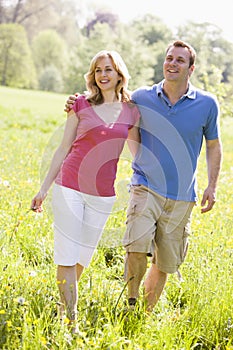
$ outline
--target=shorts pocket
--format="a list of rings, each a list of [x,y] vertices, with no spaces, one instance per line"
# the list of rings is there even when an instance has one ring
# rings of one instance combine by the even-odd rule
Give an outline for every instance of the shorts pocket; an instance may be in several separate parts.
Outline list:
[[[126,220],[125,222],[127,225],[131,217],[135,216],[136,210],[136,203],[132,203],[128,206],[126,214]]]
[[[189,243],[188,240],[189,236],[191,232],[191,223],[189,219],[188,221],[185,227],[184,227],[182,243],[181,256],[181,262],[183,262],[187,254],[188,250]]]

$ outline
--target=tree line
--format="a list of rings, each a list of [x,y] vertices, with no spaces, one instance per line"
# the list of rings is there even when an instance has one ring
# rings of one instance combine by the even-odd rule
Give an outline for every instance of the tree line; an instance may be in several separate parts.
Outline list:
[[[127,65],[131,76],[130,85],[131,90],[143,85],[149,85],[162,79],[162,66],[165,50],[169,42],[178,38],[190,42],[197,51],[196,69],[192,77],[193,83],[202,88],[210,90],[218,96],[220,103],[224,100],[223,115],[232,115],[231,109],[233,84],[233,44],[224,38],[220,29],[212,23],[195,23],[190,21],[185,25],[178,27],[175,34],[159,17],[149,14],[134,19],[127,23],[122,23],[116,14],[112,13],[108,8],[94,4],[90,7],[86,2],[71,0],[0,0],[0,84],[5,86],[29,89],[37,89],[65,93],[81,92],[85,90],[84,75],[88,69],[90,60],[95,53],[102,49],[111,49],[116,50],[121,54]]]

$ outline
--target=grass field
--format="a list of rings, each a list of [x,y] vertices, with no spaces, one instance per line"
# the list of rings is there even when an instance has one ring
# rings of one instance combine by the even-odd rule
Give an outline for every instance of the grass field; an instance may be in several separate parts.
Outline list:
[[[124,251],[120,244],[124,228],[125,212],[128,196],[126,189],[130,176],[130,158],[126,149],[120,162],[117,183],[119,198],[109,219],[99,248],[95,255],[89,268],[84,271],[79,287],[79,308],[80,336],[71,338],[56,316],[56,304],[59,299],[53,260],[53,240],[52,219],[49,196],[43,214],[35,214],[28,210],[32,199],[39,187],[41,180],[53,151],[59,139],[65,119],[63,111],[66,96],[57,94],[34,91],[19,90],[0,87],[0,138],[1,142],[0,157],[0,189],[1,201],[0,224],[0,245],[1,249],[0,272],[0,349],[9,350],[67,349],[144,350],[177,350],[200,349],[233,350],[233,216],[233,136],[233,119],[222,120],[222,135],[224,150],[224,161],[218,189],[218,200],[214,208],[209,214],[200,215],[200,205],[194,208],[189,253],[181,269],[183,281],[179,281],[176,275],[171,275],[161,299],[152,314],[148,316],[143,313],[142,306],[127,318],[123,316],[124,304],[126,297],[123,275],[124,269]],[[206,185],[205,157],[203,152],[200,157],[198,180],[200,197]]]

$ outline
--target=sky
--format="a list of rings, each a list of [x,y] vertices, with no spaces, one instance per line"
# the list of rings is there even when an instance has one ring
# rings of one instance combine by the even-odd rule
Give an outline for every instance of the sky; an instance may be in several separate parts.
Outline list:
[[[119,16],[120,20],[126,22],[132,19],[147,13],[153,14],[161,18],[166,25],[173,30],[178,26],[185,24],[188,20],[197,23],[202,23],[207,22],[218,26],[222,31],[222,36],[233,43],[233,21],[231,5],[231,0],[222,0],[218,1],[210,0],[195,0],[191,1],[185,0],[174,1],[170,0],[142,0],[139,2],[135,0],[115,0],[111,1],[107,0],[91,0],[88,2],[97,3],[99,7],[102,4],[106,6]]]

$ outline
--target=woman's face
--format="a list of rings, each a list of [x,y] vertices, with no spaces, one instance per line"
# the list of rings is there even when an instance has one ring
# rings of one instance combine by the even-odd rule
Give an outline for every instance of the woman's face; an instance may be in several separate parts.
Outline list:
[[[105,91],[109,91],[111,90],[115,91],[116,85],[117,85],[119,80],[120,80],[120,76],[113,66],[113,65],[112,61],[110,57],[103,57],[98,60],[96,65],[95,72],[95,80],[97,85],[101,90]]]

